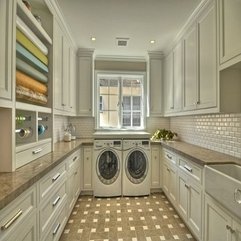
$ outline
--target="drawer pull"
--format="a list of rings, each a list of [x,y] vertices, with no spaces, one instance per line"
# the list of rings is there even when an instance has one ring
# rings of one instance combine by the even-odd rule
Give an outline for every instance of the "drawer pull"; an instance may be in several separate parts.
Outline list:
[[[39,153],[44,149],[40,148],[38,149],[37,149],[33,151],[32,150],[32,154],[38,154]]]
[[[53,235],[56,235],[60,227],[60,223],[58,223],[56,227],[55,227],[53,231]]]
[[[167,171],[170,172],[170,170],[171,169],[167,168]]]
[[[187,165],[184,165],[184,167],[187,171],[192,172],[192,168]]]
[[[60,173],[58,173],[52,178],[52,182],[54,182],[60,177]]]
[[[22,214],[23,212],[20,208],[15,215],[8,221],[2,226],[1,225],[1,230],[5,230],[9,228]]]
[[[172,160],[172,156],[171,156],[167,154],[168,159]]]
[[[76,175],[77,175],[78,172],[77,171],[73,174]]]
[[[54,201],[53,204],[52,202],[53,207],[57,205],[61,198],[60,197],[59,195]]]
[[[188,190],[190,187],[190,186],[186,184],[185,185],[185,186]]]
[[[77,160],[78,157],[76,155],[73,159],[73,162]]]

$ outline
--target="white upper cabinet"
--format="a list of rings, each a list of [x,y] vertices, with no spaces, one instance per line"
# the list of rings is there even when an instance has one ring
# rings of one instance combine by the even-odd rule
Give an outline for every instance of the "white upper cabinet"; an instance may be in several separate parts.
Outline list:
[[[239,0],[221,0],[217,2],[221,5],[219,5],[219,9],[220,31],[220,60],[221,64],[241,54],[241,29],[240,25],[241,21],[241,1]],[[240,62],[241,58],[239,58]]]
[[[176,113],[182,111],[183,101],[183,48],[183,43],[184,42],[180,41],[173,50],[166,58],[164,64],[164,94],[165,112],[165,116],[172,115],[172,113]]]
[[[185,36],[184,37],[184,74],[185,72],[184,81],[184,110],[191,110],[196,109],[197,101],[197,89],[198,85],[197,80],[197,75],[198,71],[197,66],[197,56],[198,52],[197,45],[197,31],[196,24],[194,24],[189,30]]]
[[[13,40],[12,42],[13,36],[13,14],[12,16],[13,8],[13,1],[4,0],[0,0],[0,36],[2,36],[0,39],[0,94],[0,98],[11,100],[12,98],[12,62],[13,46],[12,47]],[[0,106],[3,106],[1,100],[0,102]]]
[[[197,101],[197,109],[205,108],[216,107],[217,103],[217,43],[216,38],[217,34],[216,27],[216,11],[214,1],[204,13],[198,19],[198,40],[199,38],[198,44],[199,56],[198,60],[199,74],[198,78],[199,82],[199,89]]]
[[[149,98],[150,104],[149,108],[150,116],[162,116],[162,95],[163,91],[162,82],[162,54],[159,52],[149,52],[149,81],[150,87]]]
[[[79,49],[78,54],[78,63],[77,61],[78,67],[77,81],[78,87],[77,86],[78,92],[78,106],[77,115],[82,116],[91,116],[93,115],[92,104],[92,98],[93,78],[93,52],[95,52],[91,49]]]

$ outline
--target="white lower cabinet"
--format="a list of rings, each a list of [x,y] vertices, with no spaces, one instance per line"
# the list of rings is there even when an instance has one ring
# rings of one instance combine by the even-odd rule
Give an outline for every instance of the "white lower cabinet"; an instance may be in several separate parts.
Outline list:
[[[241,223],[237,222],[231,214],[220,206],[215,200],[207,195],[205,197],[205,241],[240,241],[241,239]]]
[[[160,173],[160,149],[159,145],[152,145],[151,148],[151,188],[153,189],[160,188],[160,182],[161,178]]]
[[[165,151],[164,152],[163,174],[163,188],[165,193],[173,204],[175,205],[176,204],[177,186],[177,176],[176,157],[172,153]]]
[[[0,241],[6,241],[19,240],[17,241],[38,240],[36,239],[29,239],[33,237],[36,238],[37,236],[37,220],[36,209],[37,205],[36,198],[36,185],[34,185],[26,191],[17,198],[11,203],[4,208],[0,213]],[[31,220],[31,222],[28,221]]]
[[[86,191],[91,191],[93,190],[92,181],[92,154],[93,148],[90,146],[87,146],[83,147],[83,190]],[[95,171],[95,167],[93,167],[93,171]]]
[[[202,228],[201,230],[202,221],[201,216],[202,218],[202,190],[200,186],[186,174],[179,170],[178,173],[178,196],[177,200],[179,213],[189,226],[194,234],[200,239],[201,239],[201,234]]]

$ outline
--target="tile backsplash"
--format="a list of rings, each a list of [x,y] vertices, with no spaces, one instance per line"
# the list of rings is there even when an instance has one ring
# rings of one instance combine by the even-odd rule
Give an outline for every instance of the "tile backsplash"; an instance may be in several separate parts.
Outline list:
[[[64,116],[55,115],[54,120],[54,127],[53,125],[54,131],[54,143],[60,141],[62,141],[64,137],[64,131],[67,127],[68,123],[68,117]]]
[[[241,114],[212,114],[210,115],[199,115],[195,116],[175,117],[170,118],[170,130],[177,132],[180,140],[196,145],[227,154],[241,158]]]

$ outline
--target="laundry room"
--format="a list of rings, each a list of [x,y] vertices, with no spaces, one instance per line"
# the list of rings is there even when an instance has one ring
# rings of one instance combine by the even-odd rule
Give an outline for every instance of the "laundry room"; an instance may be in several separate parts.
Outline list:
[[[235,0],[91,0],[0,0],[0,124],[0,184],[0,241],[155,241],[159,240],[202,241],[241,241],[241,21],[241,0]]]

